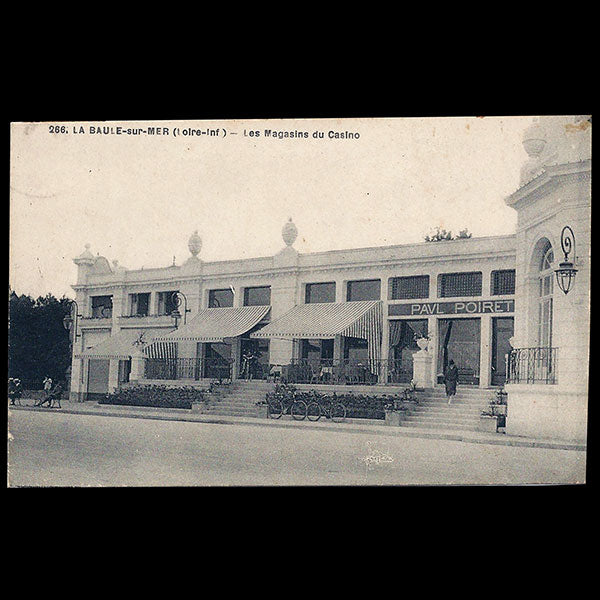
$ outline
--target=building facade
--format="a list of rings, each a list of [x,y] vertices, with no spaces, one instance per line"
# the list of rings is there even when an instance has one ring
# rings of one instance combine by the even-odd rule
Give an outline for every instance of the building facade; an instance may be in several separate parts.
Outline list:
[[[315,384],[340,383],[400,385],[414,381],[419,387],[430,388],[442,384],[444,368],[452,358],[459,367],[459,384],[485,388],[505,385],[510,397],[507,430],[524,435],[549,435],[582,439],[587,421],[587,375],[589,335],[590,161],[588,120],[567,117],[534,123],[525,136],[524,145],[531,159],[523,169],[521,187],[505,201],[518,212],[517,233],[511,235],[301,254],[293,246],[298,233],[291,219],[282,227],[283,249],[274,256],[232,261],[204,262],[200,256],[202,242],[196,231],[189,240],[190,257],[181,265],[155,269],[127,270],[91,252],[89,246],[75,260],[79,273],[75,287],[79,337],[74,337],[71,384],[71,398],[86,399],[112,391],[125,382],[164,379],[195,381],[215,378],[248,376],[245,357],[250,350],[256,355],[253,377],[266,378],[286,375],[288,380]],[[562,227],[569,224],[576,236],[575,279],[569,295],[557,290],[554,272],[562,256],[560,239]]]

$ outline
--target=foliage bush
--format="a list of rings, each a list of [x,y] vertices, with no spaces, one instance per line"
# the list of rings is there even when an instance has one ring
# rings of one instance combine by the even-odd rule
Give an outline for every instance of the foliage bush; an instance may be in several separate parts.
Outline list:
[[[173,387],[157,385],[150,385],[148,386],[132,386],[121,389],[114,393],[106,395],[106,397],[99,401],[99,404],[138,406],[162,408],[191,409],[192,403],[197,402],[205,401],[206,397],[204,391],[194,387],[189,386],[179,387]]]

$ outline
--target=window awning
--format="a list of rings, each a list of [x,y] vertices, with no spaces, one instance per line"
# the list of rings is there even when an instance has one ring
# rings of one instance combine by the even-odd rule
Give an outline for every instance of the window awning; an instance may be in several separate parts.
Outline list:
[[[145,334],[138,330],[129,330],[125,329],[101,341],[92,347],[75,354],[76,357],[83,358],[111,358],[128,359],[144,351],[151,339]]]
[[[381,301],[355,301],[342,303],[314,303],[298,305],[280,317],[259,330],[250,335],[254,338],[305,339],[323,339],[332,338],[338,335],[368,339],[373,339],[374,334],[381,338],[382,305]]]
[[[242,335],[251,329],[263,319],[270,310],[270,306],[247,306],[234,308],[210,308],[201,310],[190,322],[167,334],[153,337],[157,341],[186,341],[209,342],[223,342],[225,338],[232,338]]]

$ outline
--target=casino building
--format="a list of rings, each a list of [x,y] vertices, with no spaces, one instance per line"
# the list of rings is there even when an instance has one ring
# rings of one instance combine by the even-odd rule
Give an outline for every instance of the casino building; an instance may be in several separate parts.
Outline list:
[[[445,366],[451,358],[459,366],[459,385],[480,388],[506,387],[509,406],[506,428],[508,433],[582,440],[586,437],[589,329],[591,179],[590,123],[586,118],[564,117],[537,119],[525,134],[524,146],[530,158],[521,173],[521,187],[505,200],[518,214],[517,232],[511,235],[301,254],[293,248],[298,232],[291,219],[282,227],[283,249],[274,256],[207,263],[200,258],[202,243],[196,231],[189,239],[190,256],[182,265],[129,271],[87,249],[73,261],[79,269],[75,289],[77,316],[71,371],[71,398],[81,400],[104,394],[128,382],[176,381],[186,384],[242,376],[248,349],[258,356],[252,375],[260,380],[281,377],[294,382],[315,385],[405,386],[412,381],[425,390],[440,386]],[[566,262],[572,262],[571,287],[566,294],[558,288],[557,268]],[[567,225],[574,241],[567,256],[561,247],[561,237]]]

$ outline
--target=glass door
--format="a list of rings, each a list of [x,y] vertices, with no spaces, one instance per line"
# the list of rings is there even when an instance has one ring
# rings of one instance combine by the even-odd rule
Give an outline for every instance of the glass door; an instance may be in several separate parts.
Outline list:
[[[439,319],[438,324],[439,329],[438,364],[438,383],[443,383],[443,374],[450,360],[454,360],[459,370],[459,383],[473,385],[479,385],[480,355],[480,318],[466,319],[454,318],[456,319]]]

